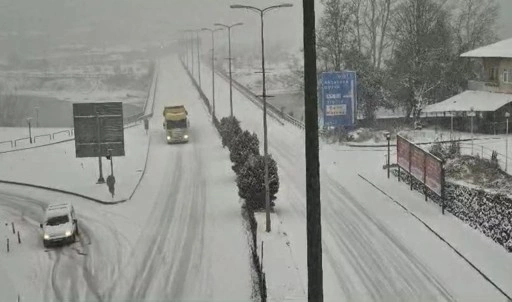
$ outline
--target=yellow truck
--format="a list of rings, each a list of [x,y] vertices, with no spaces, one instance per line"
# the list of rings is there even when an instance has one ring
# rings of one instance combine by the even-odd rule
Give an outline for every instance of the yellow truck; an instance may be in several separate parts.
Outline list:
[[[163,128],[165,129],[167,142],[168,143],[188,142],[189,138],[189,126],[188,113],[183,105],[179,105],[175,106],[168,106],[164,107],[163,115],[164,117]]]

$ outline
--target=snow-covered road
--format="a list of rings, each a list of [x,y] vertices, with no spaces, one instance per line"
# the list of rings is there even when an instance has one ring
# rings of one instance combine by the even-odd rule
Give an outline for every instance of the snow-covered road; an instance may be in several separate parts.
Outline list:
[[[332,151],[329,146],[321,144],[320,158],[321,174],[325,297],[326,301],[401,301],[434,300],[445,301],[456,300],[473,301],[478,300],[501,301],[505,299],[500,293],[435,236],[401,209],[387,200],[385,196],[357,176],[361,168],[382,174],[382,151],[362,153],[358,150],[349,150],[341,155]],[[290,125],[282,125],[269,117],[268,122],[269,151],[278,163],[281,184],[276,203],[276,211],[289,239],[303,287],[307,284],[305,205],[305,179],[304,132]],[[261,110],[238,92],[234,91],[234,113],[241,121],[241,128],[256,132],[261,142],[263,138]],[[218,118],[229,115],[229,84],[216,76],[216,108]],[[281,288],[268,284],[270,294],[276,297],[297,296],[301,289]],[[211,71],[203,63],[202,81],[205,94],[211,98]],[[272,274],[271,268],[267,268],[267,275]],[[267,259],[272,256],[265,254]]]
[[[253,294],[249,250],[237,192],[227,150],[222,148],[219,137],[211,122],[204,105],[178,61],[170,58],[162,62],[154,116],[150,121],[150,147],[146,173],[134,197],[125,203],[116,205],[103,205],[44,191],[4,185],[0,187],[0,214],[7,215],[7,219],[29,220],[26,256],[31,260],[24,264],[21,258],[13,262],[0,261],[0,267],[7,268],[9,279],[20,286],[15,291],[23,297],[22,301],[35,301],[43,298],[47,301],[198,301],[250,301]],[[77,212],[82,235],[79,243],[44,253],[39,226],[45,206],[55,200],[72,202]],[[190,116],[191,140],[188,144],[167,145],[162,127],[164,105],[185,104]],[[20,266],[25,274],[15,274]]]

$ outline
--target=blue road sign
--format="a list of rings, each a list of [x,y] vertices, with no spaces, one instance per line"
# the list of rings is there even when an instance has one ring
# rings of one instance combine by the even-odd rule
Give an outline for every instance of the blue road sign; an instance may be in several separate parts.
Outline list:
[[[338,126],[350,127],[354,126],[356,117],[356,98],[357,82],[356,73],[352,71],[342,71],[338,72],[323,72],[320,79],[320,93],[322,102],[323,122],[323,127],[340,127]]]

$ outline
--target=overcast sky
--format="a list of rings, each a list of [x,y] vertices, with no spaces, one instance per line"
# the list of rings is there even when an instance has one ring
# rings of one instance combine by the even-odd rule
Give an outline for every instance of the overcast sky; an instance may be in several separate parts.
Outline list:
[[[249,11],[230,9],[228,5],[238,3],[262,7],[284,2],[294,3],[294,7],[274,11],[265,16],[267,45],[296,51],[301,47],[302,31],[302,1],[298,0],[125,0],[0,0],[0,49],[3,53],[28,49],[50,49],[57,44],[64,43],[94,44],[98,45],[126,43],[139,44],[143,41],[170,40],[182,29],[195,29],[211,26],[216,22],[230,23],[235,22],[244,22],[245,26],[235,29],[233,35],[233,42],[235,46],[242,44],[251,48],[257,48],[259,44],[259,16]],[[500,34],[504,37],[512,37],[512,0],[499,0],[501,4],[501,26]],[[22,33],[31,36],[31,43],[18,41],[13,34]],[[226,39],[218,39],[220,44]],[[317,6],[317,13],[322,10]]]

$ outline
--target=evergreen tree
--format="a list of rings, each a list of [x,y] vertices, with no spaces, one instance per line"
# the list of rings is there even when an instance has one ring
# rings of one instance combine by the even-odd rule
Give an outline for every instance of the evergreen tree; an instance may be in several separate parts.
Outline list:
[[[253,210],[258,210],[265,209],[265,184],[264,179],[265,175],[264,162],[265,157],[258,155],[250,155],[248,159],[238,175],[237,180],[237,185],[239,189],[239,196],[245,199],[247,207]],[[269,189],[271,205],[272,207],[275,205],[274,201],[276,197],[275,196],[279,189],[279,181],[277,165],[276,161],[268,154],[269,184]]]
[[[234,139],[243,132],[240,126],[240,122],[234,116],[232,117],[225,117],[221,119],[219,129],[221,135],[223,148],[224,147],[228,146],[228,149],[231,149],[231,144]]]
[[[259,155],[259,141],[255,133],[251,134],[250,132],[246,130],[236,137],[232,142],[230,151],[230,158],[233,163],[232,169],[238,174],[246,161],[247,161],[250,155]]]

